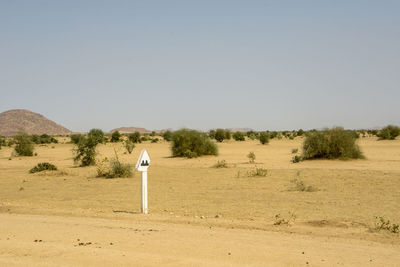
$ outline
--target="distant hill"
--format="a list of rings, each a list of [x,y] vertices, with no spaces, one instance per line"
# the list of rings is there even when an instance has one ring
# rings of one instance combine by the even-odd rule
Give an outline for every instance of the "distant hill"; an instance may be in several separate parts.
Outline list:
[[[70,130],[44,117],[43,115],[26,110],[20,109],[14,109],[16,110],[11,110],[0,113],[0,135],[7,136],[11,136],[16,134],[22,129],[29,134],[40,134],[59,135],[70,134],[71,132]]]
[[[132,127],[119,127],[121,128],[117,128],[110,131],[112,133],[116,131],[117,131],[122,134],[125,133],[132,133],[136,132],[143,133],[151,133],[152,131],[144,128]]]

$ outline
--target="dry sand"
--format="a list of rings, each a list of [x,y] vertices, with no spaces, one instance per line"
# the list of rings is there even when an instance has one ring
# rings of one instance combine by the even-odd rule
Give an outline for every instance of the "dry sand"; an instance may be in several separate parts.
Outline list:
[[[138,145],[131,155],[125,154],[121,144],[100,145],[98,158],[106,157],[111,158],[116,147],[122,161],[134,164],[142,148],[148,148],[153,163],[149,169],[149,215],[140,215],[140,173],[131,179],[95,179],[96,167],[78,168],[73,165],[70,143],[36,147],[37,157],[10,158],[11,148],[0,149],[0,265],[74,265],[122,265],[153,266],[158,265],[183,266],[246,266],[309,265],[326,265],[395,266],[399,264],[400,238],[398,234],[374,230],[375,216],[383,216],[395,223],[400,223],[400,141],[377,141],[373,138],[364,138],[359,141],[367,159],[351,161],[311,161],[294,164],[290,162],[292,148],[301,148],[302,138],[293,140],[273,140],[266,147],[254,141],[219,143],[219,157],[204,157],[196,159],[183,159],[171,158],[168,143]],[[61,171],[28,175],[28,170],[43,160],[55,164]],[[273,225],[276,213],[287,219],[289,212],[295,213],[297,218],[291,226]],[[318,189],[314,192],[292,191],[294,178]],[[256,167],[268,168],[267,177],[248,177],[246,173]],[[229,169],[217,169],[210,167],[222,158],[228,162]],[[249,164],[246,156],[252,150],[256,155],[256,164]]]

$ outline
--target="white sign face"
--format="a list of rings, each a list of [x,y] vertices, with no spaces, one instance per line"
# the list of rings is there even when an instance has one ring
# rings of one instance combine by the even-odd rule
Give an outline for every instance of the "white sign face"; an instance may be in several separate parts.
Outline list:
[[[148,153],[147,150],[142,150],[142,151],[138,160],[136,164],[136,170],[139,171],[143,172],[146,171],[150,164],[150,158]]]

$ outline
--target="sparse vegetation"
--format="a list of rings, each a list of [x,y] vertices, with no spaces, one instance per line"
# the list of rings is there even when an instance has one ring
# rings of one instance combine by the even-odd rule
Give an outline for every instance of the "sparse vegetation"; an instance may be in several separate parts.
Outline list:
[[[364,157],[355,141],[356,139],[351,132],[347,131],[340,127],[336,127],[328,130],[318,131],[312,132],[308,134],[304,142],[303,149],[303,156],[302,158],[306,160],[311,159],[355,159],[364,158]]]
[[[257,168],[254,170],[248,171],[247,174],[248,177],[265,177],[267,175],[268,171],[267,169],[261,168]]]
[[[379,138],[379,140],[393,140],[398,136],[400,135],[400,128],[396,126],[392,125],[388,125],[388,126],[380,130],[378,134],[377,135]]]
[[[173,133],[172,140],[172,146],[171,148],[173,157],[183,157],[192,158],[204,155],[217,155],[218,151],[217,146],[210,139],[206,134],[197,131],[195,130],[183,129]]]
[[[273,224],[274,225],[285,225],[289,226],[293,224],[297,218],[296,214],[293,212],[289,212],[287,217],[286,218],[282,216],[280,215],[282,214],[276,214],[274,218],[275,220]]]
[[[222,161],[216,161],[218,162],[214,165],[212,166],[215,168],[228,168],[228,165],[226,161],[224,160],[220,160]]]
[[[14,137],[15,142],[16,144],[15,149],[15,153],[19,156],[33,156],[33,153],[34,147],[30,137],[23,131],[20,131],[19,134]]]
[[[109,163],[107,158],[103,159],[102,161],[97,163],[97,177],[114,178],[129,178],[133,176],[132,166],[129,164],[121,163],[116,152],[115,153],[116,157],[112,160]],[[108,167],[104,165],[108,163]]]
[[[298,152],[298,148],[293,148],[291,152],[293,154],[299,153]]]
[[[47,162],[42,162],[44,163],[38,163],[36,166],[29,170],[29,173],[35,173],[48,170],[54,171],[52,170],[57,170],[57,168],[56,166],[52,164]]]
[[[249,155],[248,153],[247,158],[249,158],[249,163],[254,163],[256,158],[256,156],[254,152],[249,152]]]
[[[31,138],[33,143],[38,144],[43,144],[58,143],[57,139],[46,134],[41,134],[43,135],[32,135]]]
[[[294,184],[294,187],[289,190],[290,191],[310,192],[314,192],[318,191],[318,188],[315,187],[310,185],[306,185],[302,180],[294,179],[290,181],[290,182]]]
[[[399,230],[400,225],[399,224],[391,223],[391,221],[382,216],[376,216],[375,230],[380,231],[380,230],[384,230],[388,231],[392,233],[399,233],[400,228]]]

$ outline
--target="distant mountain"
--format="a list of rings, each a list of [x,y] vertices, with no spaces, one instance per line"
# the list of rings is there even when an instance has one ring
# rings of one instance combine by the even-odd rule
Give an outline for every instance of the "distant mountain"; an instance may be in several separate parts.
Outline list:
[[[112,133],[116,131],[117,131],[122,134],[125,133],[132,133],[136,132],[143,133],[151,133],[152,131],[144,128],[132,127],[119,127],[121,128],[117,128],[110,131]]]
[[[16,110],[11,110],[0,113],[0,135],[7,136],[11,136],[16,134],[22,129],[29,134],[40,134],[59,135],[70,134],[71,132],[70,130],[46,118],[42,115],[28,110],[18,109],[14,109]]]

